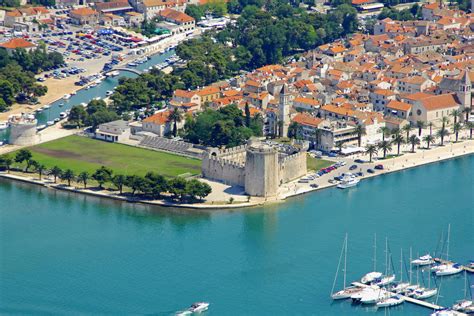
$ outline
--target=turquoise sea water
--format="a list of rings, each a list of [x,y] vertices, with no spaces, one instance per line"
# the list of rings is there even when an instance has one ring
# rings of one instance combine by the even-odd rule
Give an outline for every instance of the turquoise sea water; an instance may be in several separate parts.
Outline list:
[[[278,205],[241,211],[204,212],[163,209],[120,203],[0,180],[0,314],[42,314],[143,314],[170,315],[196,301],[203,300],[211,302],[210,315],[363,315],[369,313],[386,314],[383,310],[376,311],[373,307],[354,306],[348,301],[333,303],[329,296],[344,236],[349,233],[348,280],[355,280],[372,269],[373,235],[378,233],[378,270],[384,270],[384,243],[387,236],[393,253],[394,265],[397,270],[401,246],[407,256],[410,245],[414,254],[436,249],[441,232],[451,223],[450,257],[462,263],[474,258],[474,156],[466,157],[362,181],[357,188],[346,190],[328,189],[297,198]],[[440,304],[449,305],[463,297],[464,280],[461,275],[442,278]],[[429,310],[406,303],[389,311],[393,315],[429,315]]]

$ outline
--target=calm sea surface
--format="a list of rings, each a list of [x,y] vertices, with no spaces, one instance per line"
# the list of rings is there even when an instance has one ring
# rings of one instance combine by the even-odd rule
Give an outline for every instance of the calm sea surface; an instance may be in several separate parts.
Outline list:
[[[0,314],[141,314],[170,315],[196,301],[210,301],[210,315],[364,315],[368,313],[387,314],[382,310],[377,311],[372,307],[354,306],[348,301],[334,303],[329,297],[345,233],[349,233],[348,280],[356,280],[373,268],[373,238],[377,234],[377,269],[383,271],[385,267],[385,237],[389,242],[395,269],[399,272],[400,247],[407,257],[411,246],[414,255],[436,250],[442,231],[451,223],[450,257],[462,263],[474,258],[474,155],[363,181],[356,188],[346,190],[328,189],[291,200],[278,205],[241,211],[204,212],[163,209],[120,203],[0,180]],[[436,280],[442,288],[438,303],[446,306],[463,297],[464,279],[461,275]],[[389,311],[393,315],[429,315],[429,310],[406,303]],[[419,283],[428,279],[419,274]]]

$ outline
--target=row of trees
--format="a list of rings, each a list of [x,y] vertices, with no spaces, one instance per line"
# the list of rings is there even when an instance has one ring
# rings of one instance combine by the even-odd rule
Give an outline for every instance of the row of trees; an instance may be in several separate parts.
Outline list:
[[[223,146],[235,146],[243,144],[252,136],[261,136],[263,129],[263,118],[258,114],[251,118],[248,106],[246,106],[245,117],[241,111],[234,103],[218,110],[207,109],[193,117],[186,118],[183,137],[188,141],[193,143],[216,147]]]
[[[369,154],[370,160],[372,162],[372,156],[376,154],[379,150],[383,152],[383,158],[386,158],[387,153],[391,151],[394,144],[397,148],[397,155],[400,155],[400,151],[401,145],[405,143],[411,145],[411,152],[415,153],[415,147],[421,144],[422,140],[426,144],[426,148],[429,149],[431,144],[435,143],[437,138],[439,139],[439,145],[443,147],[445,138],[449,136],[450,132],[448,128],[449,119],[446,117],[442,117],[442,126],[434,135],[432,129],[433,125],[431,124],[426,125],[422,122],[417,122],[418,135],[409,133],[414,129],[409,124],[404,126],[402,129],[395,129],[391,130],[386,127],[380,128],[383,136],[383,140],[376,145],[371,144],[366,146],[366,153]],[[455,136],[455,142],[458,142],[460,132],[464,128],[470,131],[470,139],[473,139],[474,122],[466,122],[464,126],[460,122],[456,122],[451,126],[451,131]],[[430,128],[429,134],[422,137],[422,129],[426,127]],[[387,135],[391,137],[391,139],[386,139]]]
[[[206,2],[206,3],[202,5],[198,5],[190,4],[186,7],[185,13],[192,17],[197,21],[200,21],[206,14],[210,14],[216,17],[221,17],[227,14],[227,6],[226,1],[220,0],[211,0]]]
[[[66,182],[69,187],[73,181],[81,185],[86,188],[91,180],[95,181],[99,184],[99,188],[103,189],[105,184],[111,184],[121,195],[128,188],[132,196],[139,194],[141,198],[155,199],[159,199],[163,198],[163,194],[170,194],[172,198],[181,201],[194,201],[198,199],[203,199],[212,192],[211,186],[196,179],[187,180],[179,177],[168,179],[161,175],[150,172],[143,176],[114,174],[112,170],[104,166],[101,167],[91,174],[85,171],[77,174],[71,169],[63,170],[57,166],[48,169],[45,165],[33,160],[32,154],[29,150],[21,149],[12,159],[9,155],[0,156],[0,166],[9,171],[13,163],[25,163],[25,167],[24,171],[28,172],[33,170],[37,172],[41,181],[43,175],[50,175],[54,177],[54,184],[59,179]]]

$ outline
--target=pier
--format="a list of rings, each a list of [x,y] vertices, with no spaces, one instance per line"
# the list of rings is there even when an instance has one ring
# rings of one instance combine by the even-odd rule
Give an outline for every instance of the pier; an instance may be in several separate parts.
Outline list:
[[[454,262],[438,258],[434,258],[433,260],[438,263],[445,264],[453,264]],[[469,267],[464,265],[460,265],[462,269],[470,273],[474,273],[474,268]]]
[[[388,291],[386,292],[395,295],[393,296],[397,295],[401,296],[407,302],[415,304],[421,306],[429,308],[433,310],[437,310],[444,309],[444,307],[428,302],[403,295],[396,293]],[[361,282],[353,282],[352,284],[357,287],[365,288],[369,286],[368,285],[360,283]],[[458,315],[464,315],[462,313]]]

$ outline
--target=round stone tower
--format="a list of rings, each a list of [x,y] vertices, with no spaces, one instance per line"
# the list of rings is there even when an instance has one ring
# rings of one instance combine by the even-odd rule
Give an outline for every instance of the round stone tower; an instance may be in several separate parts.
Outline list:
[[[37,133],[37,122],[36,118],[32,115],[23,114],[20,116],[14,116],[9,119],[10,131],[9,143],[14,145],[23,146],[28,146],[36,144],[39,142],[39,137]]]
[[[252,196],[271,197],[277,195],[279,185],[278,160],[278,151],[270,146],[260,142],[250,141],[246,151],[245,176],[245,189],[246,193]]]

